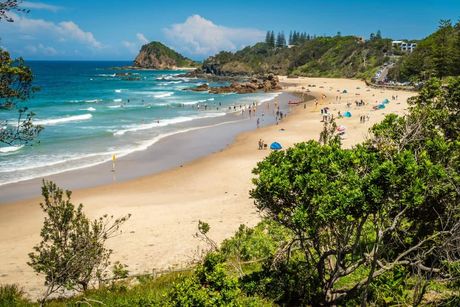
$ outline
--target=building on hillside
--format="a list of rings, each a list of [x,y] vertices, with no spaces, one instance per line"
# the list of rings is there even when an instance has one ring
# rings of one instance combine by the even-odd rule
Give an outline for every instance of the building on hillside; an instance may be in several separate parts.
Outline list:
[[[392,44],[393,48],[400,49],[402,52],[411,53],[416,49],[417,45],[417,43],[411,43],[404,41],[398,40],[394,40],[396,41],[392,41]]]

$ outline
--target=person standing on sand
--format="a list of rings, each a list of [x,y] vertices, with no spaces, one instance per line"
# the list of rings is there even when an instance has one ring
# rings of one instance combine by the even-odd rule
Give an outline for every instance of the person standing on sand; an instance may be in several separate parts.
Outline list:
[[[261,150],[263,149],[263,143],[262,139],[259,139],[258,144],[258,149]]]

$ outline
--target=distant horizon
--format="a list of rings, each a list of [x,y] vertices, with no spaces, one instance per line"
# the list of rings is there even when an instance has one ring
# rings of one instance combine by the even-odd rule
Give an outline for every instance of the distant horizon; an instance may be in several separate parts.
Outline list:
[[[30,9],[30,13],[9,12],[9,16],[14,19],[14,23],[0,22],[0,47],[6,49],[15,57],[21,56],[29,60],[118,60],[133,59],[143,44],[153,41],[159,41],[191,59],[200,61],[220,51],[235,51],[263,40],[267,31],[283,32],[288,36],[290,31],[298,31],[320,36],[333,36],[340,31],[343,36],[352,35],[368,38],[370,34],[380,30],[384,38],[421,40],[436,30],[441,19],[451,19],[454,23],[459,19],[460,2],[455,0],[427,0],[421,5],[419,1],[409,0],[403,2],[388,0],[383,3],[379,1],[364,1],[354,0],[346,1],[332,0],[327,3],[307,0],[303,1],[292,0],[283,2],[255,0],[250,2],[237,0],[227,3],[215,3],[209,0],[203,0],[198,3],[192,3],[174,0],[153,2],[145,0],[136,1],[136,5],[126,5],[125,1],[110,1],[103,0],[95,2],[44,0],[44,2],[32,1],[23,1],[21,7]]]

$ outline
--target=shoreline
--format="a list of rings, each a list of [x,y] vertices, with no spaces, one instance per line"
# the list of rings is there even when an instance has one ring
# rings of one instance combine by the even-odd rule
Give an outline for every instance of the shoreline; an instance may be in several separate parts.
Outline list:
[[[40,196],[42,179],[55,181],[70,190],[94,187],[130,180],[156,174],[189,163],[194,160],[215,152],[223,150],[234,141],[238,134],[256,129],[255,115],[250,119],[246,110],[244,116],[239,115],[240,109],[235,112],[229,112],[222,117],[201,118],[194,121],[176,125],[178,129],[173,132],[162,134],[152,140],[152,144],[145,149],[132,152],[116,158],[116,170],[112,173],[112,161],[106,161],[91,165],[47,175],[37,176],[33,178],[5,184],[0,186],[0,206],[6,203],[21,201]],[[273,98],[259,103],[257,116],[260,118],[267,104],[273,104],[276,98],[279,102],[280,109],[284,114],[289,113],[288,101],[298,99],[294,93],[280,92]],[[261,123],[260,127],[275,124],[275,117],[267,115]]]
[[[283,77],[281,81],[286,85],[285,92],[312,90],[309,94],[318,98],[318,107],[313,102],[293,107],[289,116],[277,125],[269,125],[255,130],[238,133],[225,149],[212,152],[183,165],[154,174],[130,180],[73,191],[72,198],[73,203],[83,203],[85,212],[91,218],[107,214],[117,217],[131,213],[131,218],[123,227],[123,234],[109,241],[107,246],[115,251],[111,261],[120,261],[127,264],[131,274],[149,272],[153,269],[165,269],[190,263],[203,247],[198,240],[193,238],[199,220],[208,222],[211,226],[209,236],[218,243],[232,235],[241,223],[252,227],[261,219],[248,194],[252,186],[252,170],[256,164],[269,154],[271,150],[257,150],[257,140],[262,139],[268,144],[277,140],[285,149],[296,143],[313,139],[317,140],[322,127],[320,109],[328,106],[332,112],[350,110],[354,117],[338,119],[336,124],[347,126],[347,131],[343,143],[343,147],[349,147],[363,140],[368,134],[369,127],[390,113],[403,114],[407,105],[406,100],[415,93],[374,90],[358,80],[311,78],[287,79]],[[0,205],[0,222],[2,229],[0,236],[0,259],[4,264],[0,270],[0,283],[19,283],[31,297],[38,297],[42,290],[43,278],[37,276],[27,264],[27,255],[39,241],[39,231],[42,225],[42,213],[38,205],[39,198]],[[385,110],[372,111],[372,104],[395,94],[399,95],[398,100],[391,102]],[[363,99],[370,104],[363,107],[345,106],[356,99]],[[359,122],[359,116],[368,113],[371,119],[364,124]],[[339,94],[346,88],[348,94]],[[343,99],[335,100],[338,95]]]

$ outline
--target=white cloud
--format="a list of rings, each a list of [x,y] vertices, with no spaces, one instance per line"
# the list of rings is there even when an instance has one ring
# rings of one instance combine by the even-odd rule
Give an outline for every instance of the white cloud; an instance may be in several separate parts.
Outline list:
[[[55,48],[47,46],[44,46],[43,44],[42,44],[35,45],[29,45],[25,47],[25,50],[32,54],[37,55],[41,55],[52,56],[58,54],[57,50]]]
[[[146,44],[150,42],[149,41],[144,35],[144,34],[141,33],[137,33],[136,36],[140,43],[141,42],[142,44]]]
[[[78,25],[71,21],[68,21],[64,22],[60,22],[56,28],[56,30],[64,36],[68,35],[76,40],[81,42],[86,43],[98,49],[102,48],[102,44],[98,41],[97,41],[92,33],[83,31]]]
[[[95,49],[100,49],[104,47],[94,36],[91,32],[84,32],[77,24],[72,21],[65,21],[57,23],[41,19],[32,19],[12,13],[9,13],[14,20],[14,23],[3,24],[2,32],[8,32],[11,34],[27,35],[29,39],[35,38],[40,39],[44,39],[48,41],[52,40],[60,42],[64,42],[71,41],[78,42],[88,47]]]
[[[133,42],[134,41],[122,41],[122,45],[126,48],[128,49],[128,50],[131,54],[135,54],[138,52],[139,52],[141,46],[150,42],[145,36],[145,35],[141,33],[137,33],[136,35],[137,41]]]
[[[62,9],[62,7],[57,6],[44,3],[40,2],[36,2],[24,1],[21,4],[20,2],[20,7],[30,9],[45,10],[53,12],[56,12]]]
[[[192,15],[186,19],[184,23],[174,24],[167,28],[163,29],[166,36],[178,50],[185,51],[195,55],[210,55],[218,52],[222,50],[233,51],[244,46],[263,40],[266,33],[257,29],[243,28],[231,28],[215,24],[211,21],[204,18],[198,15]]]

